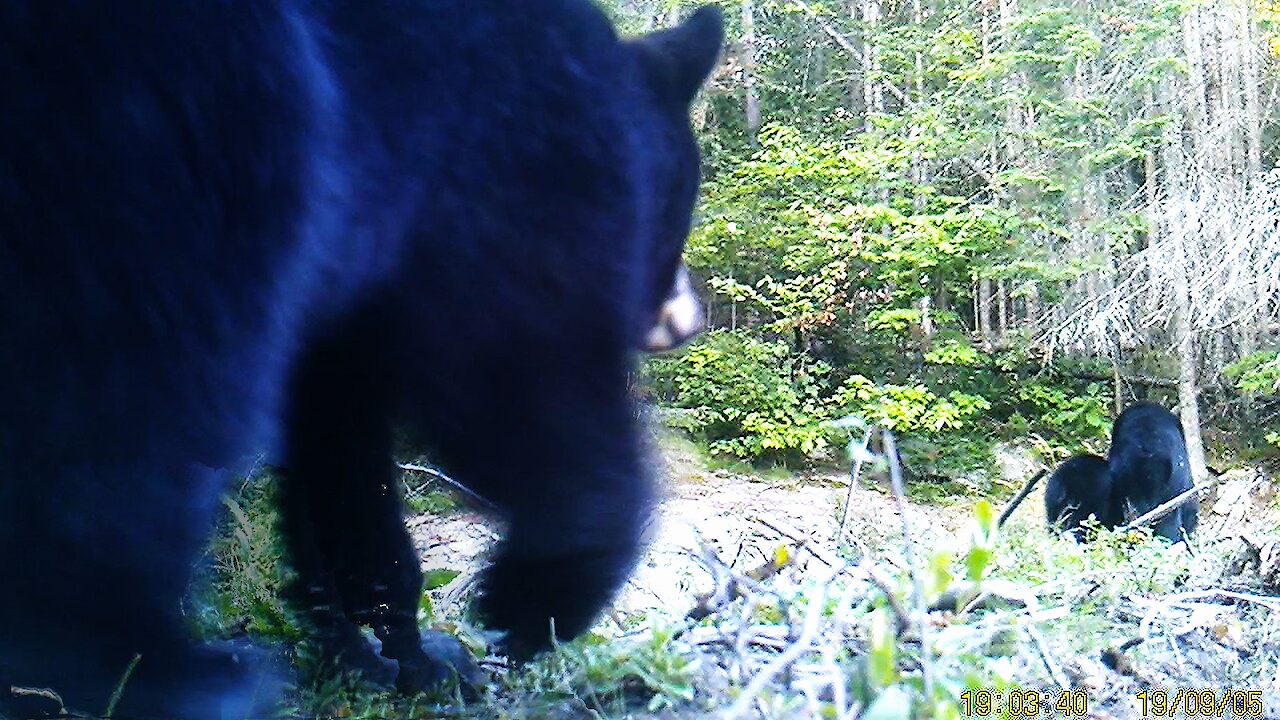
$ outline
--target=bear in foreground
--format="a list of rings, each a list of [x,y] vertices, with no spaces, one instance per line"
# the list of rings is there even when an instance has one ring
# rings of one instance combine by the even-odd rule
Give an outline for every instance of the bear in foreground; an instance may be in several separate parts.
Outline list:
[[[1124,522],[1130,516],[1140,516],[1193,487],[1191,471],[1182,428],[1176,416],[1159,405],[1144,402],[1132,405],[1119,416],[1113,426],[1108,462],[1113,488],[1113,498],[1121,515],[1116,524]],[[1198,523],[1198,502],[1194,496],[1152,526],[1154,534],[1176,542],[1193,533]]]
[[[75,5],[18,0],[0,4],[0,69],[7,107],[0,115],[0,691],[0,715],[21,712],[9,686],[52,687],[70,707],[99,712],[136,658],[116,711],[125,716],[226,717],[254,713],[258,678],[250,657],[192,643],[179,607],[229,474],[246,471],[258,454],[281,466],[284,527],[298,581],[290,593],[312,622],[322,650],[357,669],[380,666],[356,625],[372,625],[405,690],[424,687],[448,671],[425,649],[415,621],[422,577],[399,513],[390,437],[396,426],[429,443],[443,468],[500,507],[509,529],[484,577],[479,610],[520,658],[548,645],[551,623],[562,638],[584,631],[633,567],[652,494],[626,381],[638,349],[670,347],[693,331],[688,290],[679,262],[698,185],[698,151],[688,121],[688,106],[717,59],[723,33],[718,12],[702,9],[677,28],[623,41],[589,0],[474,0],[464,3],[322,0],[248,4],[153,1]]]
[[[1112,499],[1112,485],[1107,460],[1096,455],[1085,453],[1073,457],[1063,462],[1050,477],[1044,492],[1047,519],[1049,526],[1058,532],[1068,531],[1078,541],[1083,539],[1084,521],[1092,515],[1101,526],[1111,528],[1118,526],[1123,520],[1119,507]]]

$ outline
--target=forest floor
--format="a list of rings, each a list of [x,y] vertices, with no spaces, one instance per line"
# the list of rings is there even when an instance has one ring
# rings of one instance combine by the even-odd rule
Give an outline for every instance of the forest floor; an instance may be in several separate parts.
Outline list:
[[[783,475],[772,479],[727,469],[708,469],[703,459],[688,445],[667,440],[662,443],[662,499],[648,530],[648,548],[632,577],[612,608],[616,614],[683,611],[695,607],[697,594],[711,590],[712,576],[698,555],[707,546],[732,567],[751,568],[768,561],[777,547],[800,537],[831,554],[837,549],[835,537],[848,488],[848,474]],[[407,520],[424,568],[445,568],[462,573],[440,598],[448,605],[463,601],[483,563],[485,550],[498,538],[498,531],[482,513],[467,511],[445,516],[421,514]],[[900,542],[901,528],[895,499],[882,488],[855,487],[845,533],[861,545],[879,549]],[[909,502],[908,519],[926,545],[955,543],[972,514],[968,505],[937,506]]]
[[[664,497],[651,528],[649,550],[597,633],[635,648],[618,656],[576,655],[578,663],[622,665],[607,671],[589,668],[551,694],[567,699],[534,708],[518,697],[531,691],[517,679],[495,699],[494,717],[584,717],[909,717],[893,692],[931,674],[935,694],[959,705],[975,701],[963,688],[991,687],[1007,699],[1034,690],[1047,711],[1064,688],[1083,689],[1074,717],[1125,718],[1161,713],[1155,702],[1180,703],[1195,717],[1209,695],[1177,699],[1179,689],[1214,691],[1217,717],[1242,717],[1280,718],[1280,550],[1274,481],[1254,471],[1236,471],[1205,497],[1194,551],[1110,535],[1087,547],[1050,537],[1043,526],[1041,489],[1029,496],[1001,532],[983,592],[999,601],[972,600],[960,580],[938,581],[934,556],[960,557],[974,544],[976,498],[958,498],[944,505],[906,501],[907,525],[917,558],[908,563],[898,501],[882,484],[864,478],[849,494],[847,474],[828,471],[801,475],[709,469],[704,458],[685,442],[661,442]],[[465,511],[442,516],[421,514],[408,521],[425,568],[460,571],[458,578],[431,593],[440,615],[450,616],[469,596],[485,549],[497,536],[480,514]],[[943,587],[973,602],[969,608],[912,612],[913,580],[932,574],[926,596]],[[899,618],[888,670],[871,666],[878,647],[869,609],[887,605]],[[1017,486],[1037,468],[1029,456],[1010,451],[999,457],[1007,485]],[[933,652],[922,654],[912,618],[925,617]],[[819,621],[804,609],[817,599],[834,609]],[[836,541],[846,497],[852,498],[841,542]],[[967,717],[987,716],[968,706]],[[566,673],[564,663],[546,673]]]

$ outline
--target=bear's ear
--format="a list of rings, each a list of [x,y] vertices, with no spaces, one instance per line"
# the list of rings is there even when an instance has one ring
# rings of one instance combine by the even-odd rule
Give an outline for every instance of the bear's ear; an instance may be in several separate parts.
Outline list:
[[[645,35],[634,41],[640,52],[642,65],[653,90],[663,100],[687,107],[716,64],[724,38],[723,19],[719,8],[708,5],[699,8],[678,26]]]

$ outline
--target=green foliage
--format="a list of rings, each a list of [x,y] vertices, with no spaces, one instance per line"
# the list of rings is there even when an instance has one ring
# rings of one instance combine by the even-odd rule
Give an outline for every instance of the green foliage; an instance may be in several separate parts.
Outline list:
[[[444,515],[458,510],[460,506],[455,493],[449,489],[439,486],[434,480],[427,485],[418,487],[406,487],[405,500],[406,505],[411,512],[422,514]]]
[[[841,414],[856,414],[882,427],[899,432],[937,433],[962,429],[983,411],[990,409],[990,403],[985,398],[954,391],[941,398],[924,386],[878,385],[862,375],[853,375],[835,393],[833,402]]]
[[[1280,352],[1269,351],[1267,352],[1255,352],[1240,359],[1224,368],[1223,373],[1234,382],[1237,388],[1243,392],[1261,395],[1280,395]]]
[[[1280,352],[1268,351],[1252,353],[1229,365],[1223,371],[1226,376],[1233,381],[1238,389],[1250,397],[1273,398],[1280,395]],[[1268,430],[1263,435],[1263,439],[1270,447],[1280,449],[1280,431]]]
[[[276,640],[295,641],[302,635],[281,601],[279,592],[289,575],[278,533],[280,519],[275,504],[276,486],[273,478],[264,474],[247,480],[236,494],[222,496],[225,513],[207,552],[211,562],[202,566],[193,585],[191,616],[198,631],[204,636],[218,637],[246,632]]]
[[[1068,388],[1039,382],[1019,385],[1015,390],[1017,400],[1036,417],[1039,424],[1045,427],[1060,444],[1079,446],[1088,441],[1104,441],[1109,437],[1112,421],[1110,410],[1110,400],[1102,386],[1096,383],[1089,384],[1082,393],[1077,393]]]
[[[671,646],[674,630],[660,627],[652,630],[639,639],[606,639],[598,635],[588,634],[570,643],[557,644],[553,652],[532,664],[509,682],[518,685],[520,693],[535,698],[538,704],[551,704],[561,699],[572,698],[599,712],[618,713],[637,707],[654,712],[692,701],[695,695],[697,662],[683,654],[673,652]],[[530,707],[532,716],[543,716]]]
[[[825,367],[796,368],[789,360],[786,345],[760,340],[744,332],[716,331],[680,354],[652,359],[644,370],[655,390],[675,407],[690,410],[680,422],[708,445],[711,451],[749,459],[783,458],[812,455],[828,447],[826,430],[822,425],[825,415],[819,396]]]
[[[977,367],[982,363],[981,355],[970,344],[952,339],[944,339],[924,354],[924,361],[929,364],[940,365],[950,365],[972,367]]]

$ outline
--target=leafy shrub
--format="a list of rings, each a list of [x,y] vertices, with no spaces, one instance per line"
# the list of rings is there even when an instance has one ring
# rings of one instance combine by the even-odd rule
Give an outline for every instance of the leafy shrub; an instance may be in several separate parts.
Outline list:
[[[1235,383],[1236,387],[1243,392],[1262,395],[1280,395],[1280,353],[1274,351],[1253,353],[1242,358],[1224,368],[1223,373]]]
[[[1238,389],[1249,396],[1280,396],[1280,352],[1269,351],[1252,353],[1229,365],[1223,371],[1226,376],[1233,381]],[[1273,447],[1280,448],[1280,432],[1270,431],[1264,435],[1264,440]]]
[[[786,459],[817,454],[828,447],[827,429],[822,424],[827,417],[820,394],[828,368],[820,363],[803,367],[791,361],[786,344],[758,339],[741,331],[712,331],[702,341],[678,355],[651,359],[644,370],[656,394],[674,407],[690,411],[681,414],[680,425],[707,444],[713,454],[723,453],[746,459]]]
[[[1090,383],[1081,394],[1066,387],[1037,382],[1018,385],[1014,389],[1014,397],[1060,445],[1065,447],[1080,446],[1086,441],[1105,441],[1109,436],[1112,424],[1109,396],[1099,383]]]
[[[976,421],[991,407],[991,402],[980,396],[954,390],[942,397],[923,385],[877,384],[862,375],[854,375],[845,381],[830,400],[834,411],[842,415],[852,414],[899,434],[902,459],[912,475],[918,477],[958,479],[985,465],[990,458],[990,434],[977,427]]]
[[[245,481],[236,493],[223,496],[224,514],[208,549],[210,563],[201,566],[193,584],[190,615],[198,632],[208,637],[230,636],[245,632],[274,639],[297,640],[301,634],[280,599],[279,588],[287,581],[288,573],[278,529],[280,519],[276,506],[276,483],[270,475],[261,474]]]
[[[832,400],[839,413],[859,415],[868,421],[897,432],[916,432],[935,433],[965,429],[969,420],[991,407],[989,401],[979,396],[953,391],[943,397],[934,393],[921,383],[913,386],[887,384],[879,385],[862,375],[854,375],[844,382]]]

